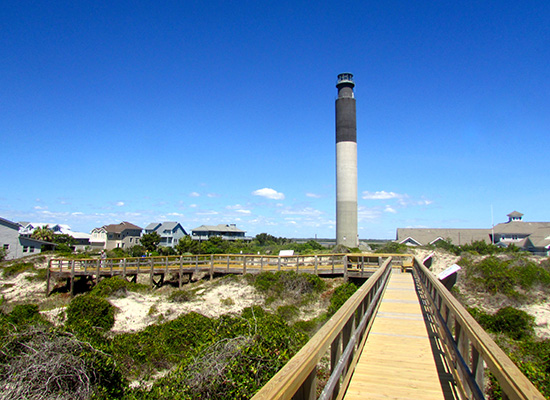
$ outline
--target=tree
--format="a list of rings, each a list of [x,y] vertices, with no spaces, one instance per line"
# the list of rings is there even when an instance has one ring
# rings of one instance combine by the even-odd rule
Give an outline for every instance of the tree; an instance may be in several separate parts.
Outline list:
[[[48,242],[53,242],[54,238],[54,233],[51,229],[50,230],[48,225],[44,225],[46,226],[39,227],[35,229],[34,230],[31,236],[34,239],[40,240]]]
[[[182,237],[175,246],[175,250],[180,254],[189,253],[193,254],[197,254],[199,249],[199,242],[192,239],[191,236],[187,235],[183,237]]]
[[[149,251],[156,251],[159,243],[160,243],[161,239],[161,237],[157,232],[153,231],[153,232],[145,234],[141,237],[140,241],[141,245],[147,249]]]

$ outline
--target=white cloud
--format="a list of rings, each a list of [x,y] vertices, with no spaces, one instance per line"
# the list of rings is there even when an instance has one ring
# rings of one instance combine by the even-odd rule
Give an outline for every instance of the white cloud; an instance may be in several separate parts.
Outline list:
[[[209,193],[208,192],[207,197],[212,198],[222,197],[219,195],[221,194],[213,193]]]
[[[306,196],[312,198],[321,198],[322,196],[318,194],[312,193],[306,193]]]
[[[200,194],[196,192],[192,192],[188,195],[191,197],[200,197]]]
[[[120,207],[125,205],[126,204],[122,201],[120,201],[116,203],[116,206]]]
[[[396,214],[397,212],[394,208],[389,205],[386,205],[385,210],[384,208],[384,212]]]
[[[198,215],[216,215],[220,214],[218,212],[213,210],[208,210],[210,211],[202,211],[195,213]]]
[[[323,214],[324,213],[320,211],[309,207],[304,207],[306,208],[298,209],[291,209],[289,208],[281,211],[282,216],[283,215],[294,215],[311,216],[315,216],[315,217],[319,216]]]
[[[251,193],[254,195],[276,200],[282,200],[285,198],[284,194],[276,191],[276,190],[269,188],[262,188],[264,189],[259,189]]]
[[[362,198],[366,200],[382,200],[398,198],[398,199],[403,197],[407,195],[404,195],[393,192],[379,191],[373,192],[372,192],[367,191],[363,192]]]
[[[251,210],[246,209],[242,206],[240,204],[236,204],[236,205],[231,206],[226,206],[226,209],[235,211],[235,212],[243,214],[251,214]]]

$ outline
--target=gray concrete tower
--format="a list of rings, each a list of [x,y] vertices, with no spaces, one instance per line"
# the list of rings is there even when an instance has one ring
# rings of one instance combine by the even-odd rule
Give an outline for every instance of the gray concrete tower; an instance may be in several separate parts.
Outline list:
[[[355,85],[352,73],[343,73],[338,75],[337,87],[338,91],[338,97],[336,101],[336,243],[351,247],[358,247],[357,188],[357,144],[356,121],[356,103],[353,89]]]

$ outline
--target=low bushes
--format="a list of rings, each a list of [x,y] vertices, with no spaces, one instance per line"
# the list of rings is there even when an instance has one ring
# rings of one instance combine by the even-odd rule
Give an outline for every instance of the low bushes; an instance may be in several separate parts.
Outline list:
[[[130,282],[123,278],[119,276],[115,276],[107,279],[100,280],[98,284],[91,290],[90,294],[100,297],[118,296],[121,297],[126,296],[128,291],[132,291],[141,292],[149,290],[147,285]]]
[[[179,349],[184,355],[176,368],[170,373],[153,384],[151,390],[137,389],[128,394],[128,399],[154,399],[167,398],[190,399],[202,398],[217,399],[241,399],[250,398],[260,388],[306,343],[307,337],[288,325],[279,316],[265,312],[259,307],[244,309],[240,316],[223,316],[200,325],[193,330],[193,340]],[[187,318],[193,320],[197,317],[189,314],[181,318],[184,322]],[[168,330],[168,323],[159,327],[164,331]]]
[[[351,282],[347,282],[337,287],[331,297],[330,301],[330,305],[327,312],[329,315],[333,315],[349,298],[357,290],[357,286]]]
[[[35,271],[34,264],[30,262],[17,262],[4,267],[3,272],[3,277],[6,278],[10,278],[18,275],[23,272],[28,271]]]
[[[483,311],[478,308],[469,308],[468,310],[483,328],[494,333],[502,333],[513,339],[518,340],[533,336],[534,332],[534,317],[521,310],[509,306],[500,309],[494,314],[490,314]]]
[[[66,311],[67,317],[66,326],[84,337],[88,337],[103,333],[111,329],[114,324],[114,308],[107,300],[94,295],[88,294],[75,297],[69,304]]]
[[[537,286],[550,292],[550,272],[543,266],[520,257],[505,259],[501,259],[494,256],[490,256],[478,262],[474,262],[469,258],[463,258],[458,262],[465,270],[465,284],[470,285],[493,294],[500,293],[515,299],[524,297],[519,290],[527,291]]]
[[[311,295],[322,292],[325,289],[326,285],[318,276],[304,273],[299,274],[293,271],[279,271],[275,273],[265,272],[255,275],[246,275],[249,282],[260,292],[266,295],[266,303],[269,304],[276,300],[284,299],[287,301],[291,300],[296,303],[301,303],[306,302],[312,299]]]

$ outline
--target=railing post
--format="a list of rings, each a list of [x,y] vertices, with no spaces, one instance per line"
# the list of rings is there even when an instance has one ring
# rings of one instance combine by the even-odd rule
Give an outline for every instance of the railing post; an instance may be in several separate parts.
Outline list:
[[[70,263],[71,267],[70,287],[70,290],[71,296],[74,295],[74,286],[75,268],[75,262],[73,259]]]
[[[348,256],[346,255],[344,255],[343,260],[344,266],[343,264],[344,272],[344,281],[347,281],[348,279]]]
[[[247,272],[246,257],[247,256],[244,256],[243,261],[243,274],[246,274]]]
[[[154,260],[152,257],[150,260],[150,283],[152,287],[154,284]]]
[[[316,395],[316,391],[317,381],[316,377],[317,371],[317,367],[315,367],[292,398],[294,400],[315,400],[317,396]]]
[[[342,354],[342,332],[340,332],[334,340],[331,345],[331,354],[330,358],[331,366],[331,375],[334,370]],[[340,387],[339,379],[335,385],[333,394],[339,393]]]
[[[318,275],[318,257],[319,256],[315,255],[314,264],[315,262],[314,267],[315,275]]]
[[[180,290],[182,286],[182,277],[183,259],[183,255],[180,256],[179,265],[179,287]]]
[[[48,263],[47,278],[46,295],[47,296],[49,295],[50,289],[50,283],[51,271],[52,259],[50,259]]]
[[[214,256],[215,255],[211,254],[210,259],[210,280],[213,280],[214,270]]]

